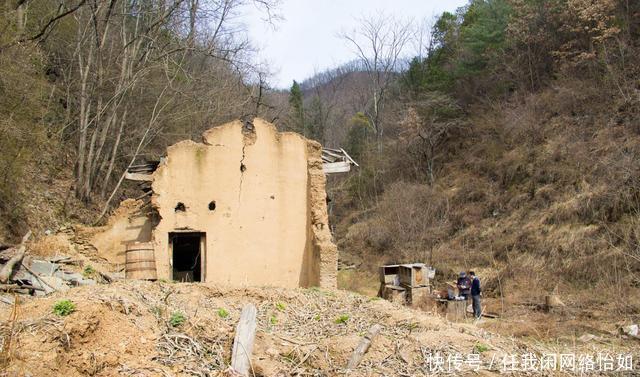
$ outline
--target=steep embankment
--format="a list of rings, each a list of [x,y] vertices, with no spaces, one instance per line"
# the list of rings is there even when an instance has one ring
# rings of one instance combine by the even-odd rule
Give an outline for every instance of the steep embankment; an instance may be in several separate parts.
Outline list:
[[[68,221],[93,221],[99,202],[88,206],[76,200],[73,191],[73,174],[75,159],[72,142],[76,138],[71,128],[75,124],[69,95],[57,80],[59,72],[48,63],[46,54],[37,46],[26,43],[7,48],[0,52],[0,244],[16,242],[30,229],[37,236],[48,230],[54,231]],[[13,21],[14,17],[0,17],[0,22],[5,32],[0,37],[0,43],[4,48],[11,44],[12,33],[7,31],[12,29],[5,24],[9,20]],[[7,3],[5,7],[14,8]]]

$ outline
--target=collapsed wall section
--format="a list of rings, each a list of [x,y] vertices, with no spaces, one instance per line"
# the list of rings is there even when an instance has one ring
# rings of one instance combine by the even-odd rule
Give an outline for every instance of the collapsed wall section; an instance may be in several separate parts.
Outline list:
[[[309,211],[310,212],[308,229],[309,233],[310,247],[317,259],[312,267],[319,269],[316,271],[319,278],[318,286],[325,288],[337,288],[337,275],[338,253],[337,246],[333,243],[328,221],[326,186],[326,177],[323,170],[322,152],[322,148],[320,144],[314,141],[307,141],[308,155],[308,189]]]
[[[82,239],[86,239],[96,249],[97,255],[112,264],[121,266],[125,266],[125,257],[127,245],[139,242],[150,242],[152,235],[153,223],[149,216],[142,213],[141,209],[143,202],[139,200],[127,199],[120,203],[119,207],[113,212],[104,226],[96,227],[77,227],[77,235]]]

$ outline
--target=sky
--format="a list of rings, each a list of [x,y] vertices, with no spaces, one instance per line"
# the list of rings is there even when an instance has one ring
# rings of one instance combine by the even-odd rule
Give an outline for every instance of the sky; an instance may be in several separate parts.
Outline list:
[[[468,0],[282,0],[277,12],[283,19],[275,22],[275,27],[264,21],[266,15],[253,6],[247,7],[247,13],[243,16],[250,39],[260,50],[258,54],[259,62],[268,64],[273,75],[271,82],[273,86],[283,89],[291,86],[293,80],[302,81],[314,74],[356,59],[355,50],[337,35],[342,32],[352,33],[358,24],[358,19],[382,13],[407,21],[411,20],[416,23],[424,22],[446,11],[451,11],[466,4]],[[406,53],[410,55],[410,45]]]

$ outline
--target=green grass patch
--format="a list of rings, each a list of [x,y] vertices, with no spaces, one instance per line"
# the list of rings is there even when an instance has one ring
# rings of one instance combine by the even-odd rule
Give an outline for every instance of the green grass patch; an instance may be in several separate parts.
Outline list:
[[[169,324],[173,327],[177,327],[183,325],[186,320],[186,318],[184,314],[180,312],[173,312],[169,320]]]
[[[223,319],[228,317],[229,316],[229,312],[225,309],[223,308],[219,308],[217,312],[218,316]]]
[[[334,322],[337,324],[345,324],[349,321],[350,317],[348,314],[344,314],[336,318]]]
[[[66,316],[72,313],[76,310],[76,306],[72,301],[68,300],[61,300],[57,302],[56,302],[53,308],[53,311],[56,315],[61,316]]]
[[[489,346],[486,345],[481,343],[476,343],[474,346],[474,351],[477,353],[481,353],[485,352],[489,350]]]
[[[93,277],[96,272],[96,270],[90,265],[86,265],[83,271],[83,276],[86,278]]]

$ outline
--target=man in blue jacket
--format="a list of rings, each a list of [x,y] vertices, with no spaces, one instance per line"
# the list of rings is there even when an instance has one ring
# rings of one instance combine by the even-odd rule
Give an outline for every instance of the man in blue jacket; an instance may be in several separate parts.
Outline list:
[[[481,302],[481,294],[480,279],[474,274],[476,273],[470,270],[469,274],[471,281],[471,288],[470,292],[472,300],[474,315],[476,319],[480,319],[482,315]]]

